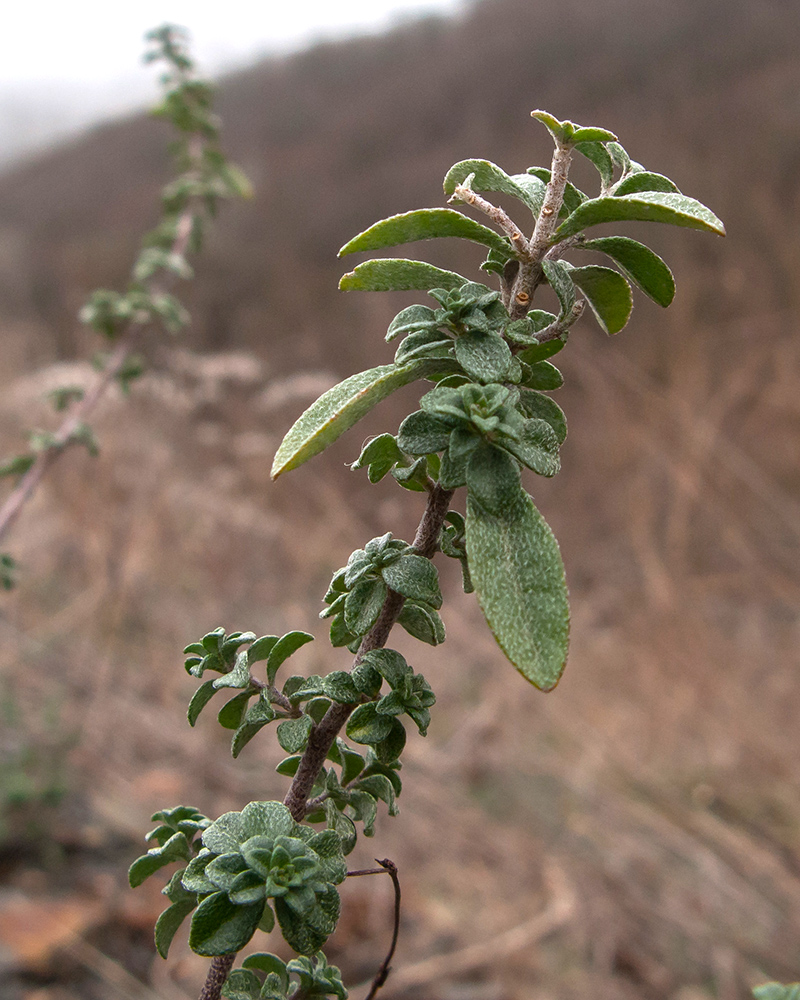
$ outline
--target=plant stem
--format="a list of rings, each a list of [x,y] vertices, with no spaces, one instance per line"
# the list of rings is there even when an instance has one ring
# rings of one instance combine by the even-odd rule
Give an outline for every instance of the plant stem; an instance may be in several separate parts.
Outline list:
[[[95,408],[109,387],[123,370],[127,361],[143,333],[143,327],[130,324],[121,335],[103,370],[82,400],[75,404],[53,435],[53,442],[38,454],[32,465],[20,479],[0,509],[0,541],[5,536],[44,477],[67,448],[75,442],[76,432]],[[180,257],[185,257],[190,244],[197,207],[192,202],[180,216],[176,225],[176,234],[169,252]],[[189,154],[198,163],[204,146],[201,137],[195,137],[191,144]],[[148,290],[153,294],[163,293],[167,288],[161,284],[153,283]]]
[[[227,979],[237,954],[215,956],[212,960],[210,968],[203,988],[198,1000],[219,1000],[222,987]]]
[[[284,804],[289,810],[296,822],[300,822],[305,818],[307,801],[314,783],[336,737],[346,723],[355,705],[333,703],[320,722],[312,731],[295,776],[284,800]],[[426,507],[415,536],[413,546],[419,554],[431,559],[437,550],[441,531],[454,491],[444,489],[436,483],[429,492]],[[366,652],[384,647],[405,603],[405,597],[390,589],[376,623],[364,638],[352,666],[358,665]]]
[[[545,195],[529,245],[529,259],[522,263],[516,275],[507,305],[512,320],[524,318],[531,306],[533,294],[542,277],[541,263],[550,248],[552,236],[556,229],[566,187],[572,155],[572,146],[556,141],[551,167],[551,176],[546,186]]]

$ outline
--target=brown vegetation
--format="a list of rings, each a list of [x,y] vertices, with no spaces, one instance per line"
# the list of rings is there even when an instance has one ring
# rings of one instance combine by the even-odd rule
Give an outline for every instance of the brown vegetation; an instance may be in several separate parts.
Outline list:
[[[686,231],[657,233],[657,244],[676,274],[679,296],[666,314],[639,298],[630,329],[610,343],[584,320],[563,357],[566,387],[558,394],[572,427],[559,478],[535,485],[536,498],[562,542],[574,602],[573,657],[556,692],[540,696],[512,672],[446,566],[448,643],[439,651],[408,648],[440,697],[429,740],[411,740],[399,819],[380,819],[374,848],[399,864],[406,901],[400,951],[384,996],[455,1000],[738,1000],[760,979],[800,979],[800,823],[797,660],[800,587],[799,330],[800,20],[783,0],[563,3],[485,0],[456,23],[431,20],[379,38],[317,48],[225,80],[219,95],[228,150],[256,183],[256,199],[223,214],[189,298],[194,323],[184,345],[153,349],[155,368],[127,399],[110,398],[97,422],[102,456],[69,455],[18,525],[11,546],[24,567],[21,584],[2,609],[2,812],[6,827],[0,861],[0,995],[13,1000],[195,996],[205,965],[190,955],[165,965],[149,948],[152,920],[164,901],[154,889],[126,890],[120,878],[153,809],[183,800],[214,812],[282,792],[270,736],[254,741],[235,765],[226,757],[227,737],[208,717],[192,732],[180,720],[193,685],[181,669],[180,647],[216,625],[267,632],[312,627],[326,582],[354,546],[385,529],[407,537],[416,520],[413,498],[386,484],[370,490],[345,469],[367,432],[395,425],[402,403],[387,402],[370,424],[300,471],[269,484],[271,454],[289,422],[327,383],[389,357],[381,332],[404,297],[340,295],[337,247],[381,215],[442,202],[438,179],[456,159],[483,155],[514,171],[549,158],[547,137],[527,116],[533,106],[616,130],[632,155],[712,206],[729,227],[726,242]],[[90,288],[121,283],[167,167],[159,125],[138,119],[104,128],[0,179],[0,301],[5,343],[0,416],[5,451],[13,452],[20,428],[48,420],[40,394],[57,369],[95,349],[73,318]],[[371,977],[391,928],[387,885],[345,886],[345,915],[330,952],[352,983]],[[322,671],[337,667],[321,641],[297,654]],[[475,266],[443,245],[420,250],[446,266]],[[437,955],[458,951],[464,976],[444,977]],[[369,863],[372,844],[362,840],[353,861]]]

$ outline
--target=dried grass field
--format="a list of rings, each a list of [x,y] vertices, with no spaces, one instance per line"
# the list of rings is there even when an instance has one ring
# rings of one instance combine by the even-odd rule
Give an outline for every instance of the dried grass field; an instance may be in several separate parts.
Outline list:
[[[640,145],[656,151],[666,117],[684,121],[686,144],[664,166],[731,223],[728,242],[701,246],[694,233],[660,246],[677,276],[678,298],[666,315],[639,301],[629,330],[611,342],[584,320],[562,356],[566,384],[557,396],[571,424],[559,477],[528,484],[562,545],[573,602],[572,652],[564,679],[552,695],[540,695],[508,666],[451,566],[441,566],[448,642],[435,650],[397,638],[397,645],[429,679],[438,699],[429,736],[409,738],[399,818],[379,817],[374,841],[360,839],[352,865],[390,856],[400,869],[404,900],[400,944],[385,1000],[744,1000],[757,981],[800,979],[800,616],[800,324],[796,121],[778,112],[798,69],[778,43],[747,76],[732,55],[718,76],[644,124]],[[182,647],[217,625],[265,634],[306,628],[319,638],[297,653],[297,667],[324,673],[346,666],[346,652],[329,650],[318,612],[331,573],[365,540],[387,530],[408,538],[419,516],[418,497],[346,469],[368,433],[395,428],[412,394],[388,402],[326,454],[273,484],[268,475],[273,452],[290,422],[319,393],[352,369],[385,362],[381,340],[393,304],[335,299],[335,249],[357,228],[333,195],[333,172],[310,194],[334,205],[319,225],[332,233],[324,267],[313,252],[302,266],[330,290],[317,304],[299,303],[300,328],[290,340],[282,284],[298,267],[290,235],[282,261],[273,261],[269,221],[281,222],[280,185],[314,149],[289,129],[289,110],[261,167],[266,196],[221,223],[192,304],[198,336],[151,349],[152,368],[128,396],[107,397],[95,424],[102,454],[68,453],[22,517],[8,545],[21,565],[21,580],[0,607],[0,996],[4,1000],[184,1000],[198,994],[207,967],[177,939],[168,964],[153,955],[152,926],[164,903],[156,884],[130,891],[124,877],[154,809],[186,801],[211,814],[284,793],[274,766],[283,755],[268,729],[234,763],[211,713],[190,730],[184,713],[195,684],[182,668]],[[106,130],[0,181],[0,299],[5,363],[0,371],[0,441],[12,453],[24,429],[51,420],[41,395],[55,384],[90,379],[90,342],[75,332],[73,315],[85,291],[124,272],[132,237],[121,238],[153,192],[161,160],[146,157],[145,124],[138,120]],[[344,915],[328,951],[350,984],[369,983],[392,933],[389,880],[359,879],[343,886]],[[83,232],[47,198],[46,172],[57,169],[81,193],[80,162],[113,164],[137,149],[140,180],[96,194],[102,204]],[[738,161],[708,151],[739,116],[774,139],[774,172],[762,171],[746,203],[736,185]],[[401,179],[364,221],[437,198],[438,169],[463,155],[453,136],[442,136],[412,162],[437,169],[423,196]],[[255,153],[241,139],[255,111],[234,113],[256,78],[243,77],[224,91],[234,154],[254,173]],[[609,81],[578,106],[630,136],[638,110],[615,102]],[[342,53],[363,68],[391,50],[390,41],[368,40]],[[719,109],[708,150],[697,137],[708,109]],[[306,64],[268,70],[276,91]],[[478,30],[495,2],[478,6],[460,31]],[[755,87],[772,100],[768,124],[749,97]],[[336,57],[325,48],[319,57],[322,91]],[[347,120],[339,155],[363,141]],[[408,30],[391,51],[409,60]]]

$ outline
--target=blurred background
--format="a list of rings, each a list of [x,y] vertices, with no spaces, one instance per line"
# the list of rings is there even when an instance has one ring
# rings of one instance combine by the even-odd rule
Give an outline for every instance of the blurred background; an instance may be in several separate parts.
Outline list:
[[[282,753],[267,732],[231,762],[228,736],[209,714],[190,731],[183,712],[196,683],[183,671],[181,648],[217,625],[265,634],[306,628],[320,637],[297,654],[298,667],[322,673],[348,665],[316,617],[328,580],[354,547],[387,530],[409,538],[420,515],[415,496],[347,469],[368,434],[396,428],[415,392],[392,399],[323,456],[272,485],[268,473],[277,442],[302,409],[339,378],[391,358],[382,333],[410,296],[339,294],[337,248],[379,217],[442,202],[441,177],[457,159],[487,157],[512,172],[550,163],[550,137],[528,114],[533,107],[615,131],[632,156],[710,206],[728,225],[727,240],[680,229],[631,227],[671,263],[679,290],[668,312],[639,295],[629,329],[610,341],[586,318],[559,359],[567,384],[556,394],[571,423],[559,477],[527,483],[561,543],[573,600],[572,656],[562,683],[547,697],[530,688],[505,662],[452,566],[442,565],[448,642],[437,650],[392,638],[439,696],[428,740],[409,738],[400,818],[380,817],[374,841],[360,839],[352,865],[390,856],[400,867],[404,896],[401,941],[385,1000],[739,1000],[759,981],[800,979],[800,689],[796,683],[800,588],[800,182],[800,20],[794,0],[561,0],[483,0],[393,13],[344,3],[346,22],[295,20],[282,29],[271,4],[252,13],[198,3],[180,12],[218,81],[225,149],[254,182],[254,200],[224,207],[185,299],[194,321],[181,339],[152,345],[149,372],[128,397],[109,396],[94,421],[102,454],[68,453],[18,522],[6,546],[21,564],[20,582],[0,608],[0,990],[1,1000],[179,1000],[197,995],[207,967],[177,937],[169,963],[153,956],[152,925],[165,902],[155,880],[132,892],[124,877],[155,809],[185,801],[213,815],[256,798],[282,797],[286,782],[272,771]],[[142,232],[158,220],[158,191],[170,176],[165,125],[131,109],[154,93],[151,71],[135,67],[142,32],[176,12],[154,0],[129,31],[113,70],[96,68],[81,45],[113,57],[116,29],[107,16],[70,4],[71,18],[13,27],[4,43],[24,71],[0,87],[5,164],[0,175],[1,456],[21,450],[26,428],[53,425],[44,392],[90,379],[96,341],[77,325],[76,312],[94,287],[123,287]],[[344,915],[327,951],[351,985],[370,981],[392,932],[388,879],[343,886]],[[476,276],[482,253],[440,241],[411,250],[439,265]],[[71,48],[87,98],[72,99],[60,59]]]

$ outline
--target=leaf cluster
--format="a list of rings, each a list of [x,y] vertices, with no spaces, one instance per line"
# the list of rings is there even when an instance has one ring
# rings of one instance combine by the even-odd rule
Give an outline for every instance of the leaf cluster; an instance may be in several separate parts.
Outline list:
[[[348,994],[342,981],[339,968],[328,964],[325,956],[321,951],[312,956],[303,955],[286,963],[276,956],[268,953],[258,953],[248,956],[243,963],[243,967],[232,971],[222,990],[222,996],[228,1000],[290,1000],[315,1000],[334,996],[342,1000],[346,1000]]]
[[[330,636],[333,647],[346,646],[355,653],[362,637],[375,625],[390,589],[407,599],[398,621],[410,634],[434,646],[444,641],[445,631],[437,610],[443,605],[437,571],[431,562],[415,552],[411,544],[393,538],[391,532],[368,542],[365,547],[352,553],[346,566],[335,573],[324,599],[329,606],[320,614],[322,618],[332,618]]]

